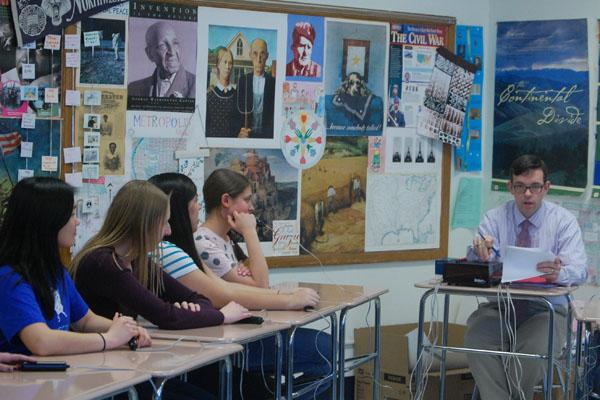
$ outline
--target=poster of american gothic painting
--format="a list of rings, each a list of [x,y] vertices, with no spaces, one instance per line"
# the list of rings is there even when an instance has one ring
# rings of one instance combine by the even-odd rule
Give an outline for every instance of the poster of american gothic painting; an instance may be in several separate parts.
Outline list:
[[[587,23],[585,19],[572,20],[562,20],[503,22],[498,23],[494,108],[494,140],[493,145],[492,190],[505,190],[511,161],[523,154],[535,154],[541,157],[549,167],[548,177],[556,193],[579,194],[585,189],[587,181],[588,126],[589,110],[587,36]]]

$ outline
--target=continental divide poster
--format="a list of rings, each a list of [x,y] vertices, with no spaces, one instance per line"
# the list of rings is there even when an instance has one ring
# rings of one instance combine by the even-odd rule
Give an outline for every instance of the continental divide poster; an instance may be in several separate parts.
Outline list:
[[[503,190],[509,175],[509,167],[513,159],[523,154],[536,154],[544,160],[550,169],[548,177],[554,188],[565,193],[578,194],[585,189],[587,181],[589,98],[588,82],[587,23],[585,19],[567,20],[504,22],[498,23],[494,108],[494,140],[493,145],[492,190]]]

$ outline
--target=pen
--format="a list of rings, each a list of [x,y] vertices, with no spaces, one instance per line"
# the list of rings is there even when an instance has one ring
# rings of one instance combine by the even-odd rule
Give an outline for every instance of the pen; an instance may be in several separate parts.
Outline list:
[[[495,255],[499,258],[500,257],[500,253],[493,245],[491,248]],[[478,232],[481,238],[485,241],[486,239],[484,235],[480,232]]]

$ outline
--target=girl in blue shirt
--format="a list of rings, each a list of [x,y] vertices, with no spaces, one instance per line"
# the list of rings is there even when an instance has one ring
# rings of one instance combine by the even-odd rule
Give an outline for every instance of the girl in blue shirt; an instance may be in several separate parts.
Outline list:
[[[14,187],[8,200],[0,231],[0,352],[32,353],[41,356],[93,352],[115,348],[126,344],[133,337],[138,336],[138,346],[150,346],[150,339],[145,330],[137,325],[131,318],[115,315],[112,321],[94,314],[79,295],[60,260],[59,247],[70,248],[74,242],[78,220],[75,216],[73,190],[69,185],[58,179],[47,177],[35,177],[22,180]]]

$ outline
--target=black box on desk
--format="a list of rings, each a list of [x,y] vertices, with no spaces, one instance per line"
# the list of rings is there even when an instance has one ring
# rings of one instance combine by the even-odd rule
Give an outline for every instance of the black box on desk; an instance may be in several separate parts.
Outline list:
[[[497,261],[485,262],[473,262],[458,260],[454,260],[445,262],[443,274],[443,281],[450,285],[480,287],[490,287],[498,285],[501,281],[502,275],[502,263]]]

